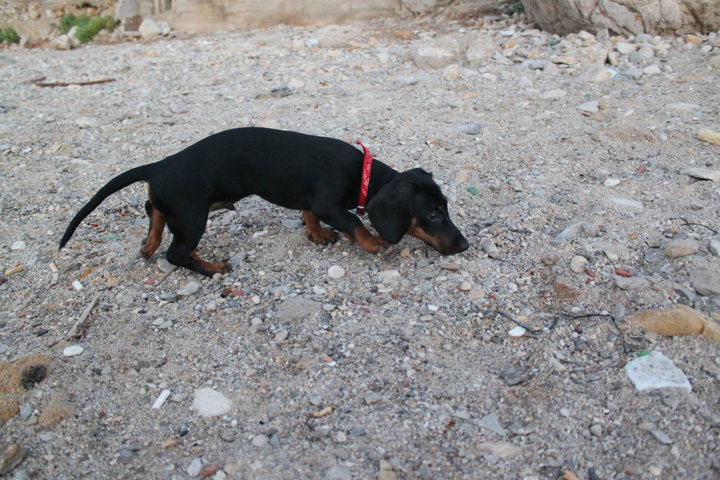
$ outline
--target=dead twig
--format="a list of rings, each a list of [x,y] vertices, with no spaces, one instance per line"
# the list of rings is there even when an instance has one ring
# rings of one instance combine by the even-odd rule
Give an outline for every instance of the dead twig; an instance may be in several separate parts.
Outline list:
[[[44,82],[44,76],[41,80],[33,81],[31,83],[39,87],[59,87],[78,86],[82,86],[95,85],[113,82],[116,80],[114,78],[108,79],[103,79],[87,81],[73,82]]]
[[[65,337],[65,340],[69,340],[81,338],[83,337],[87,329],[93,322],[93,320],[87,321],[91,311],[97,303],[99,299],[100,295],[96,294],[95,296],[85,309],[78,320],[73,326]]]
[[[173,266],[170,270],[161,277],[155,284],[156,286],[163,282],[168,277],[177,269],[177,266]]]

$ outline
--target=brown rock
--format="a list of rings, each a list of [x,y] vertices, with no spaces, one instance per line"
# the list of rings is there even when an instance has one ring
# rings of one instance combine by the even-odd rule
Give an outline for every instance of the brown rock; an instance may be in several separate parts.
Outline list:
[[[536,22],[545,30],[563,35],[583,30],[597,31],[605,28],[624,35],[635,35],[641,33],[672,34],[681,34],[716,31],[720,29],[720,17],[717,13],[717,2],[704,0],[664,0],[660,9],[657,1],[617,0],[607,2],[598,0],[522,0],[527,17],[532,22]]]
[[[558,300],[562,302],[570,302],[574,301],[578,298],[580,293],[575,288],[571,287],[569,281],[561,277],[560,277],[553,282],[553,287],[558,297]]]
[[[39,424],[44,427],[50,427],[55,425],[72,413],[72,407],[66,402],[62,396],[57,395],[52,398],[50,402],[40,415],[39,420]]]
[[[676,305],[670,308],[647,311],[636,315],[630,318],[630,321],[638,325],[642,328],[665,336],[669,336],[693,334],[701,334],[717,342],[720,342],[720,328],[717,323],[707,317],[700,312],[684,305]]]

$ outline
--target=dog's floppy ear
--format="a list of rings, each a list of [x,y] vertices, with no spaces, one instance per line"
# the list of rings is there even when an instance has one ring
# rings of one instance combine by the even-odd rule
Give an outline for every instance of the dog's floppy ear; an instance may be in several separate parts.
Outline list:
[[[372,197],[366,208],[370,222],[384,240],[393,244],[398,243],[408,230],[411,221],[410,206],[412,195],[415,187],[410,183],[402,180],[399,175],[392,181],[386,184]]]

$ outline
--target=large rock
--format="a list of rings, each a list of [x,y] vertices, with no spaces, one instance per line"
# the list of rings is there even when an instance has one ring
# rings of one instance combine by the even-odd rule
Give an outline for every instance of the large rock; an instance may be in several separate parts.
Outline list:
[[[634,35],[642,33],[665,34],[681,34],[697,32],[708,32],[720,30],[720,2],[716,0],[522,0],[528,18],[537,23],[545,30],[563,35],[581,30],[596,31],[606,28],[619,34]]]

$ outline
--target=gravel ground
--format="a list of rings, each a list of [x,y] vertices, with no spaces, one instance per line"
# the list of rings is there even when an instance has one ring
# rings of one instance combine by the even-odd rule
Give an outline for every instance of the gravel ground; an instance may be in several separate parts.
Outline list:
[[[265,30],[87,46],[70,51],[9,49],[0,51],[0,183],[0,300],[0,360],[6,361],[0,395],[3,439],[21,449],[2,456],[9,478],[323,478],[327,479],[582,478],[719,478],[720,469],[720,349],[701,335],[665,337],[644,332],[627,319],[640,312],[684,303],[716,321],[720,319],[719,182],[696,177],[720,175],[720,146],[697,138],[700,130],[720,131],[720,36],[615,38],[605,34],[556,37],[529,28],[517,17],[478,22],[431,17],[417,20],[388,19],[328,28],[273,27]],[[363,141],[379,159],[402,170],[418,166],[433,172],[449,199],[451,215],[472,244],[467,252],[446,258],[410,237],[377,257],[344,240],[326,248],[307,242],[297,213],[252,198],[212,215],[198,252],[208,260],[231,258],[235,269],[223,278],[207,279],[186,270],[172,270],[162,256],[168,240],[147,264],[137,252],[147,229],[142,184],[113,195],[82,224],[65,250],[57,252],[58,239],[75,212],[112,176],[131,167],[163,158],[214,132],[248,124]],[[624,367],[640,353],[661,350],[688,378],[693,389],[636,390]],[[90,85],[44,86],[38,80],[69,83],[112,80]],[[515,338],[512,317],[529,329]]]

